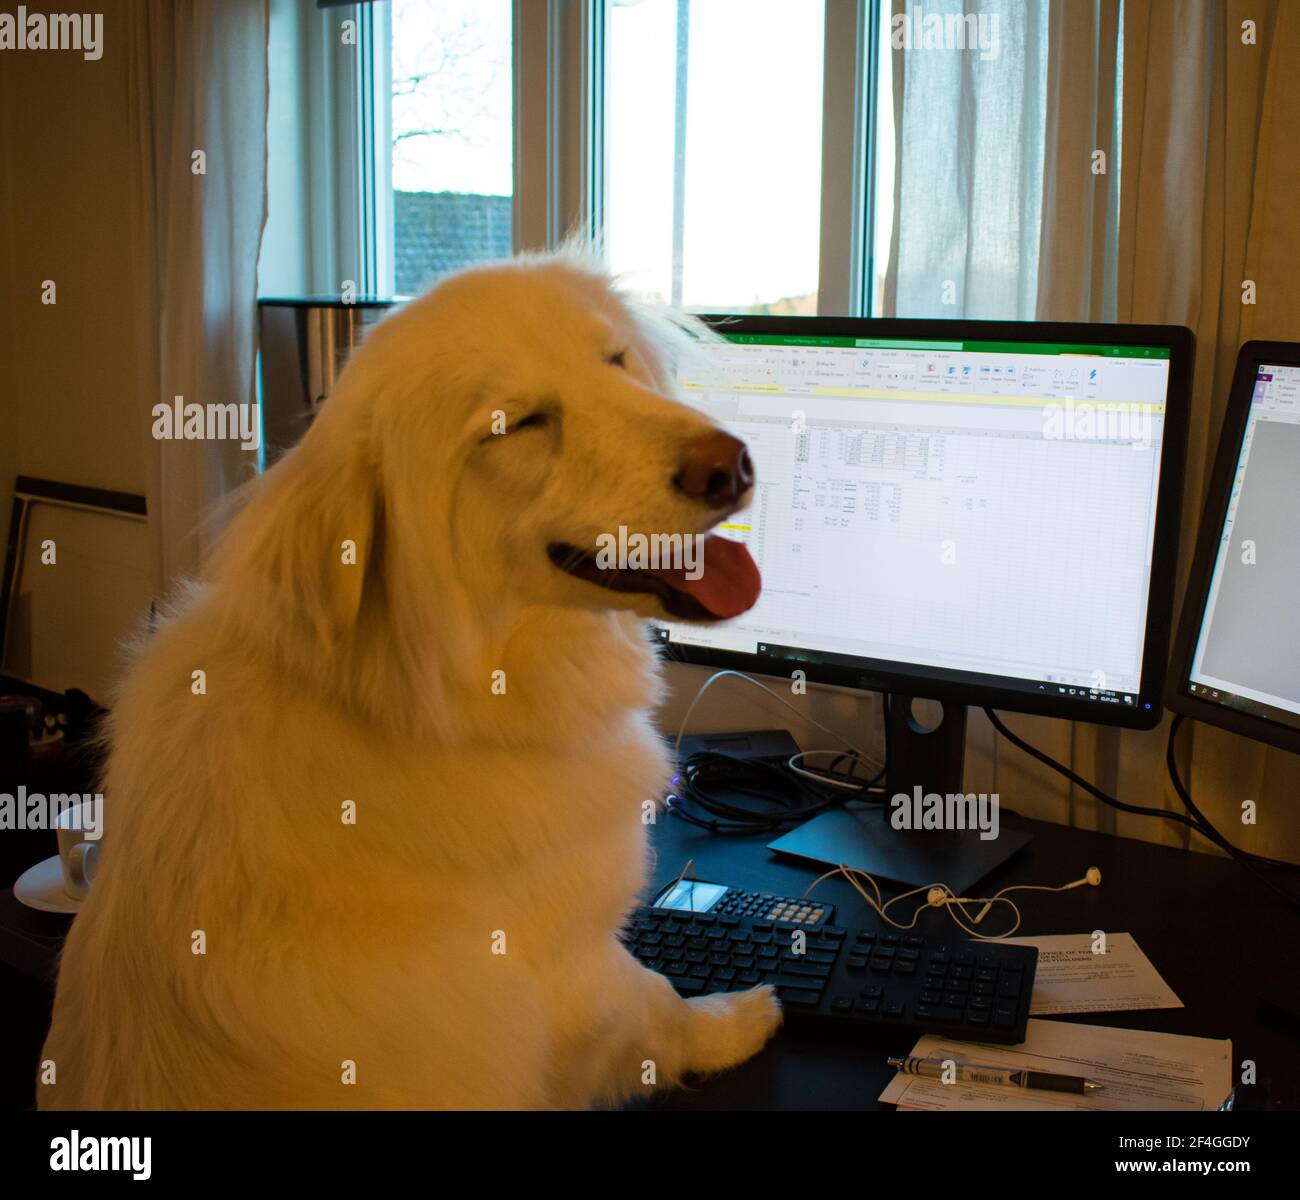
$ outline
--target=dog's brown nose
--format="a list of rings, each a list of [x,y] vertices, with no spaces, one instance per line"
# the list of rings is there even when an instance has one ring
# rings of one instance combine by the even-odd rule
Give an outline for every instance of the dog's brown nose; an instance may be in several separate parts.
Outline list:
[[[689,444],[681,467],[673,478],[673,484],[681,492],[714,508],[720,508],[736,502],[753,483],[754,474],[747,448],[742,441],[720,430],[714,430]]]

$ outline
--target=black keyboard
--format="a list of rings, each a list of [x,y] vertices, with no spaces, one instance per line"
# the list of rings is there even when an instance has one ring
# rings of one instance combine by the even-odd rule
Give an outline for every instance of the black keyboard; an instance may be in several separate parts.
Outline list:
[[[868,931],[829,926],[817,928],[724,914],[695,914],[645,907],[634,910],[624,940],[642,964],[667,976],[682,996],[741,990],[764,983],[775,987],[787,1019],[813,1018],[820,1022],[897,1026],[975,1041],[1014,1044],[1024,1040],[1038,951],[1035,947],[1011,946],[886,931]],[[796,933],[804,935],[800,952]]]

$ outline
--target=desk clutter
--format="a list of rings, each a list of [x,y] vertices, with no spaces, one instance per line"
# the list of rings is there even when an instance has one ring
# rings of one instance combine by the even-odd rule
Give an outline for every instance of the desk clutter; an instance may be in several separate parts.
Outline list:
[[[872,930],[834,925],[835,906],[810,899],[748,891],[687,877],[690,865],[631,919],[624,942],[640,963],[665,975],[683,997],[740,990],[766,983],[776,989],[788,1022],[914,1028],[923,1034],[906,1059],[889,1060],[899,1071],[878,1099],[912,1110],[1144,1110],[1191,1111],[1217,1108],[1232,1091],[1230,1041],[1035,1019],[1069,1014],[1182,1008],[1182,1003],[1129,933],[1098,933],[976,940],[923,936],[903,927]]]

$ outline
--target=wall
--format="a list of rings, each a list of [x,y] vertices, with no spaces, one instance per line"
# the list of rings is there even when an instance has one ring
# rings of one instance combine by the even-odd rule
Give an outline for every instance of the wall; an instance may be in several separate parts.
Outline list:
[[[93,62],[72,51],[5,51],[0,62],[0,516],[6,529],[15,473],[142,494],[145,488],[145,435],[136,388],[136,330],[131,292],[132,272],[128,219],[128,181],[124,173],[129,107],[122,22],[105,21],[103,57]],[[121,618],[105,617],[105,607],[79,602],[82,630],[112,650]],[[56,304],[41,303],[44,280],[55,281]]]

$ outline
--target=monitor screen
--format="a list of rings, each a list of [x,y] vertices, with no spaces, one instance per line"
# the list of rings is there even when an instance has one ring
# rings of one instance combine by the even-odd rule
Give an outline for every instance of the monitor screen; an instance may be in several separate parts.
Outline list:
[[[988,689],[1064,700],[1096,710],[1152,704],[1142,688],[1171,366],[1171,344],[1111,344],[1104,326],[1090,328],[1097,342],[1034,341],[1031,324],[1014,341],[965,336],[958,324],[947,339],[917,339],[736,331],[718,324],[723,340],[679,376],[683,397],[749,444],[758,480],[752,506],[720,527],[720,534],[746,542],[763,575],[763,592],[754,609],[717,627],[668,622],[659,629],[660,640],[716,663],[744,655],[752,669],[787,675],[800,665],[874,668],[919,682],[914,694],[927,695],[926,681],[964,682],[973,698]]]
[[[1213,568],[1200,617],[1186,691],[1203,702],[1262,718],[1300,731],[1300,636],[1297,632],[1297,599],[1300,595],[1300,539],[1295,531],[1300,520],[1300,365],[1260,362],[1254,365],[1254,378],[1241,437],[1222,453],[1232,453],[1235,465],[1225,506],[1213,514],[1213,528],[1217,536]],[[1236,425],[1226,435],[1236,437]]]

